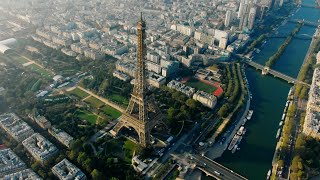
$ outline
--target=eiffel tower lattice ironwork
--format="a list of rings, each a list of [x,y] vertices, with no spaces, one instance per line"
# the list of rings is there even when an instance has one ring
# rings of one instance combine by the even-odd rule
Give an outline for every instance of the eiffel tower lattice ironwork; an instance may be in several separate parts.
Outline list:
[[[124,113],[120,116],[119,121],[110,132],[113,136],[117,135],[121,128],[126,127],[128,128],[131,127],[137,131],[139,138],[139,144],[143,147],[148,147],[150,144],[150,135],[152,128],[159,124],[164,124],[163,121],[164,117],[157,105],[155,103],[155,99],[153,95],[148,94],[148,91],[146,81],[145,58],[146,54],[146,45],[144,41],[146,36],[146,24],[142,17],[142,13],[140,20],[137,24],[137,34],[138,38],[137,47],[138,47],[137,54],[137,59],[135,79],[135,83],[133,88],[133,92],[127,108]]]

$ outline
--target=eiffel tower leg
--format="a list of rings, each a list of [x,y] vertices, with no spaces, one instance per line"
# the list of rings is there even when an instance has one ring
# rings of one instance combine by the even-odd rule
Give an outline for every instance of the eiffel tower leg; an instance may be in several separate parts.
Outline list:
[[[124,124],[121,119],[113,128],[113,129],[108,132],[112,133],[110,134],[115,137],[123,126],[124,126]]]
[[[140,145],[145,148],[148,147],[149,147],[150,143],[150,133],[148,132],[140,131],[139,133],[139,137]]]

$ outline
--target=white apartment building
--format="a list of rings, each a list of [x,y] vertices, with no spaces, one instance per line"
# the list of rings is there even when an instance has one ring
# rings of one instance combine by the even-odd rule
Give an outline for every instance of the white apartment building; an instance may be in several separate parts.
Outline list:
[[[42,180],[42,178],[41,178],[31,169],[24,169],[26,170],[22,170],[11,174],[9,174],[3,177],[3,180]]]
[[[41,135],[38,133],[33,134],[33,135],[22,142],[23,145],[33,157],[37,160],[41,162],[43,162],[54,156],[58,151],[58,150],[51,142],[46,139]]]
[[[56,176],[61,180],[85,180],[86,178],[85,174],[77,167],[66,159],[63,159],[63,160],[53,167],[52,170],[53,174]]]
[[[60,129],[53,127],[50,129],[48,129],[48,132],[53,136],[60,142],[67,147],[70,148],[72,143],[74,142],[74,138],[70,135],[64,131],[63,131]]]
[[[6,175],[20,171],[26,168],[26,166],[24,162],[20,160],[20,158],[10,149],[3,149],[5,150],[0,150],[0,179]]]
[[[26,123],[23,121],[16,115],[12,113],[8,113],[10,114],[4,114],[0,115],[0,127],[4,129],[12,138],[19,142],[20,142],[31,136],[34,132],[32,128]]]

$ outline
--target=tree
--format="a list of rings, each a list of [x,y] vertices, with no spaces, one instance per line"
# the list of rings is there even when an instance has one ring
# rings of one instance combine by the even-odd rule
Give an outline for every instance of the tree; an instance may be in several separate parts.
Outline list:
[[[219,109],[218,114],[219,117],[224,117],[226,114],[229,108],[229,104],[225,104]]]
[[[192,109],[195,109],[197,106],[197,101],[196,101],[193,99],[189,99],[186,101],[186,105]]]
[[[72,150],[68,153],[68,157],[72,160],[76,159],[78,157],[78,153],[75,151]]]
[[[103,173],[102,173],[96,169],[94,169],[91,173],[92,179],[95,180],[99,180],[103,179]]]
[[[85,160],[82,164],[82,165],[86,170],[87,172],[91,172],[94,164],[91,158],[89,158]]]
[[[167,111],[169,121],[170,120],[172,120],[174,118],[175,110],[173,107],[170,107]]]
[[[308,90],[307,86],[303,86],[303,88],[301,90],[299,98],[304,99],[308,98],[307,97]]]
[[[35,161],[31,166],[31,167],[34,171],[38,171],[41,167],[41,164],[37,161]]]
[[[72,150],[76,150],[78,153],[79,148],[82,147],[83,141],[79,139],[78,139],[72,143],[71,148]]]
[[[80,151],[78,158],[77,157],[77,161],[79,164],[83,164],[81,163],[83,162],[88,158],[86,154],[87,153],[81,152]]]

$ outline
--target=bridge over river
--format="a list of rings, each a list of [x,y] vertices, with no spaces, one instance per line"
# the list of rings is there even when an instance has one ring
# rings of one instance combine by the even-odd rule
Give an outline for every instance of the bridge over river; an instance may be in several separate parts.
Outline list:
[[[302,23],[307,26],[317,27],[320,26],[320,22],[316,22],[308,21],[304,19],[300,20],[302,19],[289,19],[288,22],[295,23]]]
[[[307,40],[311,40],[312,38],[313,37],[308,34],[298,34],[294,36],[293,37],[297,39]],[[289,34],[285,34],[279,33],[281,34],[275,34],[270,36],[270,38],[286,38],[291,35]]]
[[[217,179],[228,180],[246,180],[248,179],[239,174],[227,168],[205,156],[193,155],[192,157],[194,162],[196,163],[196,167],[207,175],[213,177]]]
[[[310,85],[304,82],[298,80],[294,78],[289,76],[282,73],[269,68],[257,63],[250,60],[244,60],[244,62],[248,65],[253,67],[259,70],[261,70],[263,75],[269,74],[273,75],[273,76],[281,79],[286,81],[291,84],[293,84],[300,83],[305,85],[310,86]]]

